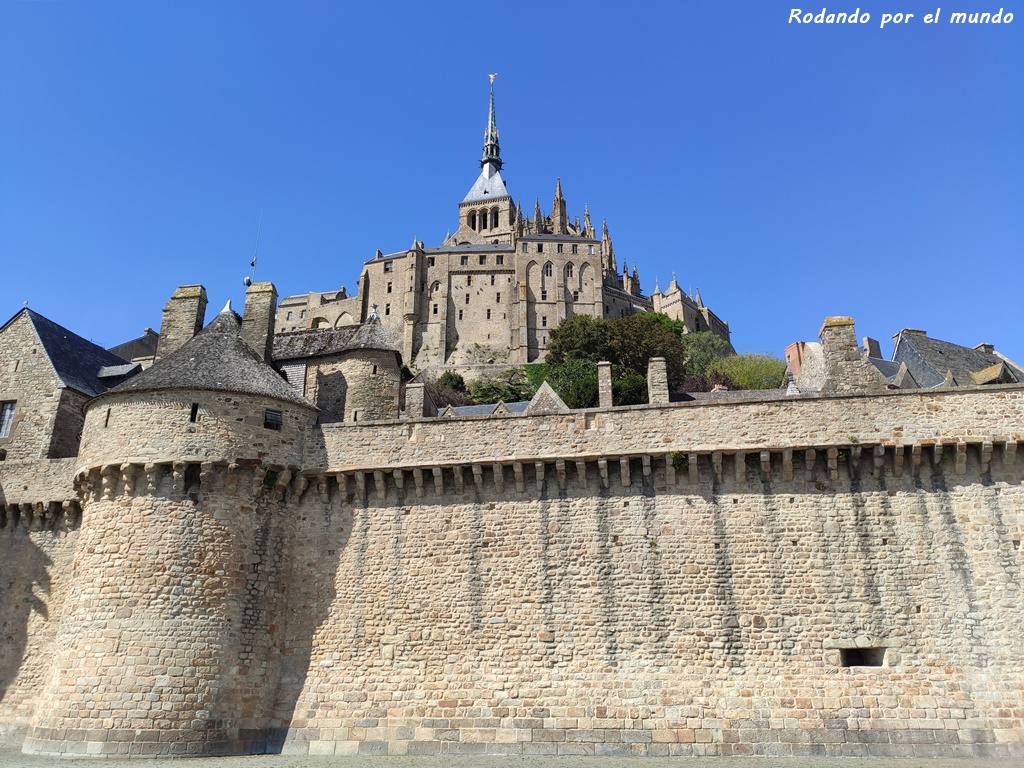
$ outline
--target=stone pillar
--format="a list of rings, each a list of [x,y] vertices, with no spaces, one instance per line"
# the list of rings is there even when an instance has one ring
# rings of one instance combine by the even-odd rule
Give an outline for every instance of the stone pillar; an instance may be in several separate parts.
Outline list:
[[[665,358],[661,357],[656,357],[649,359],[647,379],[648,379],[649,404],[669,404],[669,395],[667,375],[667,364]]]
[[[599,401],[599,407],[604,408],[611,408],[613,405],[613,394],[611,364],[610,362],[603,361],[597,363],[598,373]]]
[[[157,346],[156,359],[158,360],[169,355],[181,347],[203,328],[207,299],[205,288],[201,285],[183,285],[178,288],[164,307],[160,335]]]
[[[241,337],[255,349],[267,363],[271,362],[276,308],[278,295],[275,286],[269,282],[253,283],[247,290],[244,311],[240,333]]]

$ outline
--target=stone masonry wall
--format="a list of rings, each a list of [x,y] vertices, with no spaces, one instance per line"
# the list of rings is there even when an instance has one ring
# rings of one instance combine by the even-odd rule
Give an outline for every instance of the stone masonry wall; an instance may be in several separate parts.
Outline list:
[[[277,463],[298,464],[301,460],[307,434],[315,419],[315,413],[311,409],[265,397],[228,392],[207,392],[165,391],[106,395],[92,402],[86,415],[79,465],[93,467],[112,462],[166,459],[188,461],[272,458]],[[264,427],[266,409],[282,411],[283,429],[273,430]],[[195,421],[191,420],[192,404],[198,405]]]
[[[962,475],[952,454],[895,477],[889,456],[883,466],[845,456],[836,475],[824,461],[786,481],[778,456],[766,470],[759,460],[726,458],[720,478],[703,455],[693,483],[686,461],[645,472],[641,459],[610,463],[606,487],[595,464],[570,465],[564,477],[528,464],[521,478],[508,467],[501,482],[458,483],[449,471],[415,482],[376,475],[361,488],[352,476],[330,484],[330,493],[292,502],[291,605],[303,607],[289,618],[287,646],[297,649],[278,700],[280,723],[290,725],[286,753],[369,754],[826,755],[953,756],[1021,753],[1023,680],[1020,602],[1024,497],[1021,459],[985,466],[971,453]],[[843,666],[844,648],[875,654],[882,666]]]
[[[77,538],[77,518],[75,514],[66,515],[62,512],[49,519],[45,516],[21,515],[15,520],[10,508],[0,504],[0,645],[0,743],[21,744],[31,717],[37,706],[45,675],[51,663],[54,651],[53,640],[66,606],[66,597],[72,577],[71,565]]]
[[[277,576],[284,554],[285,521],[275,514],[281,493],[274,483],[288,475],[257,468],[206,468],[192,475],[165,464],[146,470],[126,465],[108,481],[91,477],[83,484],[84,506],[67,601],[70,608],[62,617],[48,674],[36,700],[23,750],[37,754],[134,756],[226,754],[265,750],[268,721],[273,705],[281,644],[274,623],[284,616],[283,592]]]

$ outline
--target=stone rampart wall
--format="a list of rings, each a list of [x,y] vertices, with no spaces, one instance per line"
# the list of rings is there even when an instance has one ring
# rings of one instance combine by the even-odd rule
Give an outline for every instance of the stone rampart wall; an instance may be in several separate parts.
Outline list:
[[[324,425],[322,445],[312,440],[306,466],[337,471],[520,461],[645,455],[662,456],[670,453],[703,454],[832,447],[898,446],[979,445],[989,442],[1011,443],[1011,452],[1024,437],[1024,386],[928,393],[892,391],[865,396],[801,396],[783,400],[740,402],[696,402],[583,411],[554,415],[436,419],[356,425]]]
[[[383,499],[371,474],[361,489],[351,477],[292,503],[291,603],[301,607],[287,628],[296,657],[279,699],[278,719],[290,725],[286,753],[370,754],[825,755],[953,756],[1022,754],[1024,682],[1021,589],[1024,495],[1021,458],[984,467],[972,452],[959,474],[953,452],[895,476],[866,457],[856,467],[846,455],[833,474],[825,460],[785,481],[777,463],[766,477],[757,454],[736,464],[728,456],[718,477],[705,457],[694,484],[687,469],[656,466],[645,476],[641,460],[609,463],[607,488],[593,463],[584,480],[571,464],[564,490],[551,469],[540,481],[529,463],[519,486],[510,467],[504,484],[442,481],[385,483]]]
[[[31,717],[38,705],[44,679],[54,655],[53,641],[66,605],[66,597],[72,577],[72,563],[77,537],[77,516],[73,510],[68,515],[59,509],[51,516],[34,514],[35,505],[24,511],[11,509],[13,505],[0,505],[0,743],[21,743]]]

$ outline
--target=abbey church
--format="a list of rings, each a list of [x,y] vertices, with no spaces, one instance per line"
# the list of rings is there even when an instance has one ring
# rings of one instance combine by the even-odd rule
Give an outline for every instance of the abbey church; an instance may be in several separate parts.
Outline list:
[[[635,262],[630,271],[624,259],[620,269],[606,222],[599,237],[585,205],[582,219],[570,217],[560,180],[556,181],[550,216],[543,213],[538,199],[530,217],[511,196],[501,175],[502,164],[492,82],[480,174],[458,206],[458,228],[438,246],[429,247],[416,240],[406,251],[378,255],[364,264],[356,297],[343,290],[290,296],[281,301],[275,324],[279,331],[345,326],[364,322],[376,305],[383,327],[397,341],[404,361],[415,369],[471,366],[491,363],[517,365],[543,360],[552,330],[565,320],[579,314],[612,319],[639,312],[660,312],[685,323],[687,331],[712,331],[729,342],[729,326],[702,303],[699,292],[692,298],[680,289],[675,277],[666,290],[644,296]]]

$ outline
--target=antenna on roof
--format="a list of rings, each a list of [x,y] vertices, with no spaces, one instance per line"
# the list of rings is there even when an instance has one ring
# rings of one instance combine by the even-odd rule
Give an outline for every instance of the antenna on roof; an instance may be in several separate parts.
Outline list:
[[[251,286],[255,279],[255,274],[257,262],[258,247],[261,229],[263,210],[261,207],[255,246],[253,257],[250,265],[252,269],[250,276],[246,276],[243,280],[243,284],[247,287]]]

